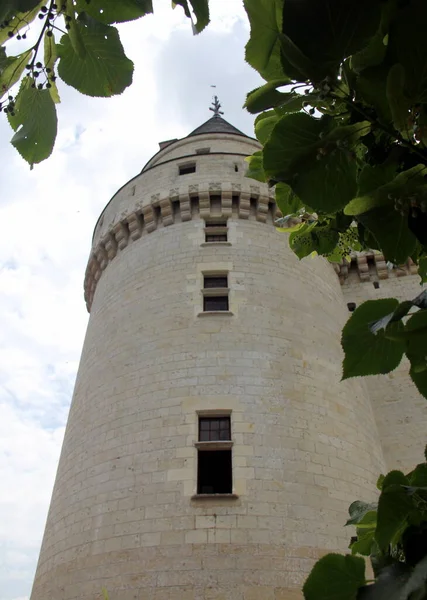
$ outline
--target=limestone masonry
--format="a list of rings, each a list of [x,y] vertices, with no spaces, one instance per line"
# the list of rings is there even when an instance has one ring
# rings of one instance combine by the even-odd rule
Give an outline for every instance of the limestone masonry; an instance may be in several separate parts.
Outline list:
[[[407,469],[422,459],[427,419],[427,405],[408,378],[405,363],[389,376],[341,381],[341,330],[349,315],[347,303],[385,296],[411,298],[421,291],[413,264],[389,271],[379,254],[356,256],[350,266],[333,266],[321,258],[298,260],[289,248],[286,234],[276,232],[273,222],[279,215],[269,187],[245,177],[246,158],[260,146],[216,115],[184,139],[165,142],[139,175],[121,188],[106,206],[96,226],[85,279],[85,297],[90,316],[31,600],[100,600],[107,589],[110,600],[295,600],[301,598],[300,587],[316,559],[328,551],[346,551],[351,532],[344,529],[348,505],[355,499],[374,500],[378,475],[393,467]]]

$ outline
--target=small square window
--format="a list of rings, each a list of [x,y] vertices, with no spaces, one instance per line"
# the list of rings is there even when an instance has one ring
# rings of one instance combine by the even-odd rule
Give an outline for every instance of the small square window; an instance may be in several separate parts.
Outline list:
[[[215,288],[228,288],[228,275],[204,275],[204,289]]]
[[[231,440],[231,434],[230,417],[216,417],[212,418],[202,417],[199,420],[199,441],[208,441]],[[205,439],[201,439],[203,435]]]
[[[180,165],[179,168],[179,175],[183,175],[193,173],[197,172],[196,171],[196,163],[186,163],[188,164]]]
[[[219,221],[206,221],[205,226],[205,242],[228,242],[228,235],[227,220],[221,220]]]
[[[229,300],[228,296],[204,296],[204,312],[219,311],[229,311]]]

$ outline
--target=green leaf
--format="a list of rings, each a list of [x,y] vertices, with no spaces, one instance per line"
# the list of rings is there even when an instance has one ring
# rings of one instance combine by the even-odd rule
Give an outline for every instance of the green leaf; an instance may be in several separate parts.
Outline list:
[[[307,224],[290,234],[289,241],[290,247],[297,256],[301,259],[315,251],[320,255],[326,255],[332,252],[337,245],[339,237],[338,232],[327,226],[319,226],[316,222],[311,224]]]
[[[415,166],[399,173],[393,178],[376,189],[372,189],[370,194],[356,198],[349,203],[345,208],[344,213],[350,215],[359,215],[369,211],[376,207],[389,206],[394,208],[395,200],[399,200],[403,205],[404,201],[409,201],[414,194],[424,194],[425,178],[427,175],[427,167],[423,164],[419,164]],[[385,172],[380,176],[380,171],[381,167],[376,167],[364,168],[361,174],[362,185],[366,188],[373,185],[375,180],[379,183],[381,176],[385,179],[391,175],[395,167],[389,166]]]
[[[269,138],[271,133],[279,118],[274,111],[269,111],[260,115],[259,115],[255,121],[255,134],[258,140],[261,144],[265,144]]]
[[[375,528],[369,529],[357,529],[357,540],[352,543],[350,547],[352,554],[360,554],[364,556],[369,556],[371,553],[373,544],[375,543]]]
[[[208,25],[210,20],[208,0],[172,0],[172,6],[174,7],[178,5],[182,6],[184,10],[186,16],[192,20],[193,29],[193,33],[195,34],[199,33]],[[196,18],[196,23],[193,22],[192,16],[190,11],[188,2],[190,2],[193,11]]]
[[[309,205],[316,211],[326,213],[332,213],[345,207],[356,191],[356,180],[357,166],[353,157],[345,150],[338,149],[317,160],[312,160],[299,166],[298,173],[292,183],[292,187],[303,203]]]
[[[377,244],[376,248],[384,254],[385,260],[398,265],[404,264],[413,253],[416,246],[416,239],[412,232],[408,229],[407,217],[397,212],[392,205],[373,209],[358,216],[358,221],[368,229],[373,236]]]
[[[369,326],[375,321],[387,315],[397,307],[398,301],[394,299],[380,299],[365,302],[355,310],[343,329],[341,341],[345,356],[343,363],[343,380],[352,377],[388,373],[397,367],[402,358],[404,350],[404,342],[387,339],[383,330],[373,335]],[[391,331],[403,329],[403,325],[400,321],[390,326]]]
[[[93,20],[87,20],[83,22],[77,21],[78,30],[85,49],[85,58],[80,58],[73,47],[69,35],[63,36],[58,47],[58,54],[60,58],[58,66],[58,74],[66,83],[74,87],[82,93],[91,96],[100,96],[107,97],[122,93],[126,87],[132,83],[133,63],[125,55],[117,30],[113,27],[104,25]]]
[[[369,512],[369,514],[373,513],[376,514],[377,504],[375,503],[368,503],[361,501],[354,501],[350,506],[348,510],[350,517],[345,524],[346,526],[353,525],[357,525],[362,522],[362,521]],[[376,522],[376,515],[374,520]]]
[[[23,28],[27,28],[40,12],[40,8],[46,4],[46,0],[19,0],[6,0],[6,2],[0,2],[0,22],[3,22],[8,17],[8,25],[1,29],[0,30],[0,44],[10,39],[9,33],[13,33],[15,37]],[[28,9],[24,8],[22,10],[18,7],[32,7]]]
[[[252,155],[244,159],[249,163],[249,167],[246,173],[246,177],[254,179],[261,182],[266,182],[266,176],[263,167],[263,160],[262,151],[257,151]]]
[[[53,36],[48,36],[46,31],[44,38],[44,59],[45,67],[51,69],[52,74],[54,71],[54,66],[57,59],[58,58],[56,48],[56,44]],[[60,99],[58,89],[55,80],[49,79],[50,86],[49,91],[52,98],[55,103],[60,103]]]
[[[411,485],[408,479],[401,471],[391,471],[386,476],[383,483],[382,492],[379,499],[378,506],[376,535],[375,535],[377,543],[382,551],[387,551],[390,543],[397,543],[397,539],[405,525],[409,514],[414,507],[412,500],[408,495],[404,487]]]
[[[282,79],[289,74],[283,72],[281,60],[281,48],[279,39],[282,29],[282,16],[284,0],[244,0],[244,5],[249,18],[251,30],[249,40],[246,46],[245,57],[247,62],[266,80],[273,80]]]
[[[421,283],[427,283],[427,257],[423,257],[419,259],[418,266],[418,273],[421,279]]]
[[[298,94],[290,93],[284,93],[280,92],[275,88],[283,86],[291,82],[290,78],[282,78],[284,79],[274,80],[269,82],[253,90],[247,94],[246,100],[244,105],[250,113],[254,114],[281,104],[290,98],[292,99]]]
[[[32,80],[27,76],[22,84],[15,101],[15,116],[8,115],[9,123],[16,132],[11,141],[12,145],[16,148],[21,155],[31,166],[44,160],[51,154],[55,141],[57,130],[57,119],[55,105],[48,90],[39,90],[35,87],[31,87]]]
[[[410,475],[409,478],[411,487],[427,487],[427,466],[424,462],[424,464],[418,464]]]
[[[379,121],[386,124],[390,123],[392,119],[386,92],[387,88],[388,67],[381,65],[377,67],[366,68],[355,80],[356,101],[361,101],[374,108],[377,114]]]
[[[296,113],[283,116],[277,123],[264,147],[264,166],[266,173],[273,178],[282,179],[286,179],[294,174],[292,168],[297,162],[306,157],[314,158],[317,148],[321,147],[321,141],[320,137],[324,132],[326,128],[325,121],[311,117],[304,113]]]
[[[427,353],[427,310],[419,310],[410,317],[405,326],[406,350],[407,354],[412,356],[417,355],[421,356],[424,360],[424,364]]]
[[[387,77],[386,91],[387,99],[389,103],[394,126],[401,134],[404,139],[410,140],[413,134],[413,126],[411,126],[409,121],[411,116],[410,109],[411,105],[410,101],[406,98],[404,93],[405,73],[403,66],[398,63],[392,66]]]
[[[363,558],[348,555],[344,556],[339,554],[328,554],[320,559],[314,566],[304,585],[303,590],[305,600],[356,600],[358,589],[365,584],[365,563]]]
[[[15,56],[8,57],[2,64],[2,68],[0,70],[0,98],[17,82],[18,82],[23,72],[28,61],[32,54],[32,50],[30,49],[22,54]]]
[[[85,0],[77,0],[76,6],[78,12],[85,12],[98,21],[105,24],[117,23],[134,20],[153,12],[152,0],[90,0],[90,3]]]
[[[396,53],[398,62],[403,66],[405,73],[405,89],[407,97],[411,99],[412,103],[423,103],[427,102],[427,72],[426,68],[427,60],[427,42],[425,34],[427,27],[427,7],[424,0],[415,0],[401,7],[393,29],[393,35],[390,35],[390,44]]]
[[[315,81],[321,79],[321,76],[317,70],[313,62],[306,57],[288,35],[281,33],[279,37],[281,52],[282,66],[287,74],[294,79],[302,81],[306,81],[310,79]]]
[[[283,33],[288,35],[305,56],[321,68],[320,79],[335,72],[341,62],[346,58],[365,47],[380,25],[381,9],[380,3],[369,0],[358,0],[358,2],[343,2],[339,0],[307,0],[303,2],[297,1],[285,1],[283,15]]]
[[[380,188],[394,179],[396,172],[396,165],[392,163],[385,165],[377,165],[373,166],[368,164],[365,164],[360,173],[358,180],[358,196],[364,196]]]
[[[296,196],[291,187],[286,184],[282,183],[277,183],[275,190],[275,196],[276,202],[283,216],[294,214],[303,207],[300,199]]]

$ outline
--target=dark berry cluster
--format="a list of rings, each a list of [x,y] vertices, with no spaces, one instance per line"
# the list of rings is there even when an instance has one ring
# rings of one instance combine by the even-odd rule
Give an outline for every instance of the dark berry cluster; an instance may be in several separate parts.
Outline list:
[[[0,102],[0,112],[3,111],[11,116],[15,116],[15,100],[13,96],[9,95],[7,99],[2,102]]]

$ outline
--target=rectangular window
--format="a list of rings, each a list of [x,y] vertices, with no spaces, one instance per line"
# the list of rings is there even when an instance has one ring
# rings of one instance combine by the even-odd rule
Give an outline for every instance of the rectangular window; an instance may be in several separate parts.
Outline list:
[[[231,430],[230,417],[216,417],[199,417],[199,424],[198,464],[197,485],[197,494],[232,494],[232,469]],[[220,441],[224,441],[223,445]]]
[[[180,165],[179,168],[179,175],[183,175],[193,173],[197,172],[196,171],[196,163],[186,163],[188,164]]]
[[[229,312],[229,300],[228,277],[228,273],[213,273],[211,274],[204,274],[203,289],[202,288],[203,300],[203,312]]]
[[[230,417],[221,417],[207,418],[201,417],[199,420],[199,441],[227,441],[231,440],[231,436]]]
[[[219,221],[207,221],[205,224],[205,242],[228,242],[228,235],[227,220],[221,220]]]
[[[204,275],[204,289],[215,288],[228,288],[228,275]]]
[[[206,154],[210,153],[210,147],[205,147],[201,148],[195,150],[196,154]]]

